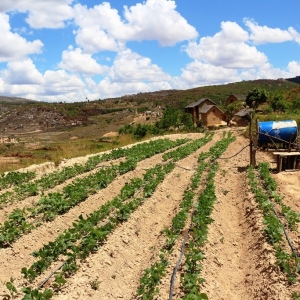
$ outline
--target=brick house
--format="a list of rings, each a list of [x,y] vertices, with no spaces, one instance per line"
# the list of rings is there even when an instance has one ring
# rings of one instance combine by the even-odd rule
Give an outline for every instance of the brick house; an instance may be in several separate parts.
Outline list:
[[[224,115],[223,111],[219,109],[215,103],[211,100],[207,98],[203,98],[193,103],[192,103],[185,107],[185,111],[192,114],[193,118],[193,122],[195,126],[196,125],[200,122],[205,126],[217,126],[222,125],[222,121],[224,121]]]

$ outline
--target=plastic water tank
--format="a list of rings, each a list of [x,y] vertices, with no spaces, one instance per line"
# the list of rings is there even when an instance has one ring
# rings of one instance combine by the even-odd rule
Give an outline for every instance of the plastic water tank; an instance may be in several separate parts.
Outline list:
[[[298,133],[297,122],[294,120],[286,120],[282,121],[271,121],[259,122],[257,123],[258,127],[258,144],[279,143],[283,143],[283,141],[288,142],[292,142],[292,143],[296,140]]]

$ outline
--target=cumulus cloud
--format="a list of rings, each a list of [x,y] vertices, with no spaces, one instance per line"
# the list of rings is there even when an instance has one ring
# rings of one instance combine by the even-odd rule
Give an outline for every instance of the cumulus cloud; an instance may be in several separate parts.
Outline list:
[[[88,9],[87,7],[80,4],[74,5],[74,18],[75,22],[79,28],[75,31],[77,44],[87,52],[92,53],[105,50],[114,51],[123,50],[127,41],[135,41],[156,40],[162,46],[172,46],[179,42],[196,38],[198,34],[195,28],[187,23],[187,22],[176,10],[176,6],[174,1],[164,0],[148,0],[142,4],[140,3],[130,7],[124,6],[124,18],[122,19],[117,10],[112,8],[109,3],[105,2]]]
[[[118,54],[106,77],[97,84],[93,86],[94,90],[99,92],[99,98],[117,96],[121,96],[127,94],[134,94],[140,92],[148,92],[172,88],[170,81],[171,81],[171,76],[167,74],[158,66],[152,63],[150,59],[142,56],[127,49]]]
[[[143,81],[156,82],[170,79],[170,76],[163,72],[161,68],[155,64],[152,64],[150,59],[142,56],[128,49],[121,52],[117,55],[110,72],[110,77],[114,80],[120,82],[136,82]]]
[[[291,61],[290,63],[289,61],[288,68],[289,72],[292,78],[293,77],[299,76],[300,72],[300,62],[295,61]]]
[[[111,8],[109,3],[105,2],[101,4],[89,9],[85,6],[78,4],[74,6],[74,18],[75,24],[79,27],[77,31],[75,31],[77,44],[87,52],[90,53],[94,53],[106,50],[111,51],[116,51],[121,48],[122,44],[116,40],[116,38],[113,33],[118,30],[122,30],[124,26],[118,14],[117,10]]]
[[[249,29],[251,33],[250,38],[255,44],[276,43],[280,43],[294,40],[295,35],[297,35],[296,31],[291,27],[287,30],[283,30],[279,28],[270,28],[266,26],[260,26],[255,22],[252,20],[248,19],[244,19],[244,23]]]
[[[31,59],[26,59],[22,61],[17,61],[8,63],[7,65],[7,69],[3,71],[1,75],[6,82],[13,85],[17,84],[20,85],[40,84],[43,83],[43,78],[41,73],[39,72],[34,64]]]
[[[80,76],[66,72],[65,70],[55,70],[57,71],[48,70],[43,74],[39,72],[33,62],[29,59],[17,62],[11,62],[7,64],[7,68],[0,71],[0,93],[15,96],[19,96],[34,100],[55,102],[60,101],[73,102],[85,100],[84,91],[86,84],[81,80]]]
[[[125,18],[131,28],[131,34],[130,39],[139,41],[146,40],[157,40],[161,46],[172,46],[179,42],[196,38],[198,34],[195,28],[188,23],[176,10],[176,6],[175,1],[163,0],[149,0],[141,4],[139,3],[134,6],[130,7],[125,6]]]
[[[87,76],[92,76],[97,74],[101,74],[108,70],[108,66],[102,66],[97,63],[95,59],[92,58],[90,54],[83,53],[81,49],[79,48],[73,49],[73,47],[69,47],[69,49],[62,52],[62,60],[59,64],[59,67],[74,73],[81,73]]]
[[[186,66],[182,71],[180,78],[176,78],[175,83],[175,88],[194,87],[206,85],[219,84],[226,84],[224,83],[239,81],[240,79],[237,70],[225,68],[221,66],[215,66],[208,64],[203,63],[200,61],[196,60]]]
[[[32,28],[61,28],[65,26],[65,21],[73,18],[73,10],[71,6],[73,0],[53,0],[49,1],[31,0],[20,0],[16,1],[6,0],[1,0],[0,7],[0,12],[17,11],[28,14],[26,21]]]
[[[72,74],[70,74],[63,70],[51,71],[53,70],[47,70],[44,75],[45,85],[45,93],[55,95],[59,94],[63,94],[67,92],[74,92],[79,90],[85,86],[83,81],[81,80],[79,76]]]
[[[241,70],[240,72],[240,76],[241,80],[246,80],[265,79],[271,79],[286,78],[290,77],[290,73],[288,71],[278,68],[273,67],[270,63],[267,62],[259,68],[255,68],[246,70]]]
[[[5,62],[14,60],[18,60],[25,57],[30,54],[37,54],[42,52],[43,43],[39,40],[35,40],[31,42],[20,36],[19,34],[11,32],[11,28],[9,22],[9,15],[2,13],[0,13],[0,37],[1,35],[0,42],[0,62]]]
[[[249,40],[248,32],[244,30],[235,22],[221,22],[221,31],[211,37],[204,37],[200,39],[199,43],[192,41],[184,49],[191,58],[199,60],[205,63],[211,64],[214,66],[221,66],[226,68],[239,69],[258,67],[266,62],[267,58],[265,54],[259,51],[254,47],[247,44],[248,38]]]

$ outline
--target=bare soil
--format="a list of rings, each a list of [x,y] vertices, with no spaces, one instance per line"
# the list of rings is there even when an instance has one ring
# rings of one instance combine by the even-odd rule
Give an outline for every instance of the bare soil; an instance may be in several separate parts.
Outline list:
[[[233,132],[237,138],[229,147],[219,160],[220,168],[215,179],[217,200],[212,216],[214,222],[210,225],[208,238],[204,251],[205,257],[202,274],[205,281],[202,290],[211,299],[217,300],[226,299],[273,299],[279,300],[292,299],[292,291],[300,292],[299,280],[294,286],[288,284],[285,276],[279,269],[275,262],[274,250],[267,242],[264,232],[263,217],[248,186],[246,168],[249,164],[249,147],[240,152],[250,141],[244,137],[244,129],[238,129]],[[158,259],[159,251],[164,241],[164,236],[160,233],[165,227],[170,225],[173,217],[179,208],[179,204],[197,166],[197,158],[202,151],[207,151],[218,140],[222,138],[222,132],[218,131],[212,141],[188,157],[176,163],[176,167],[158,187],[153,195],[131,215],[130,219],[115,230],[98,252],[91,255],[82,263],[75,275],[70,278],[62,289],[53,299],[65,300],[80,299],[110,300],[121,299],[138,299],[136,292],[142,272]],[[53,221],[45,224],[12,244],[9,248],[0,250],[0,280],[5,283],[13,276],[16,287],[20,288],[24,282],[21,273],[21,268],[30,266],[35,260],[31,253],[55,238],[66,229],[81,215],[87,215],[118,194],[123,185],[134,177],[140,176],[149,168],[162,161],[161,153],[139,163],[135,170],[119,177],[107,187]],[[273,174],[278,184],[278,191],[285,196],[284,201],[296,211],[300,213],[300,171]],[[170,279],[174,267],[179,258],[182,240],[178,240],[166,276],[159,285],[160,290],[156,299],[165,300],[169,299]],[[268,161],[274,167],[274,159],[269,153],[257,152],[257,162]],[[168,137],[174,139],[189,137],[194,139],[200,137],[204,134],[177,134]],[[172,299],[181,299],[178,277]],[[34,288],[49,275],[56,266],[52,270],[45,273],[33,283]],[[79,158],[64,162],[65,166],[87,159]],[[0,286],[0,299],[5,299],[6,289]],[[43,172],[51,171],[55,167],[52,165],[48,168],[42,168]],[[28,205],[29,200],[25,200],[23,205]],[[6,212],[12,210],[7,207]],[[18,204],[19,209],[23,206]]]

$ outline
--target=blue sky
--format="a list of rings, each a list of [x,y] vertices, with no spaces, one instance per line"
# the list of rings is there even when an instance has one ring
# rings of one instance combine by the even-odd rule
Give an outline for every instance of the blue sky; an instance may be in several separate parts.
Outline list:
[[[300,9],[300,2],[296,0],[287,1],[277,0],[228,1],[218,0],[203,1],[199,0],[130,0],[124,1],[116,0],[103,2],[95,0],[20,0],[16,1],[1,0],[0,7],[0,95],[23,97],[46,102],[73,102],[99,99],[160,90],[183,89],[263,78],[267,79],[288,78],[300,75],[300,19],[297,13]]]

